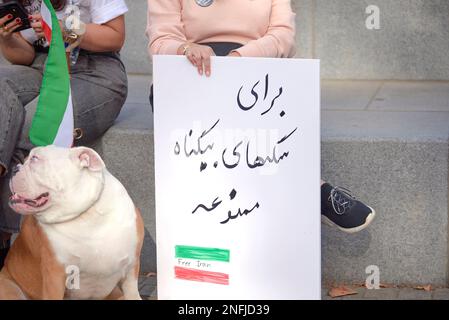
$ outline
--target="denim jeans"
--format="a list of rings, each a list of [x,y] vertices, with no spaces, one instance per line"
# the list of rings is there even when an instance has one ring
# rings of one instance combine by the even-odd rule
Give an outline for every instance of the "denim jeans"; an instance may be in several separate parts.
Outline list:
[[[0,178],[0,231],[13,233],[18,232],[20,225],[20,216],[12,211],[7,204],[10,195],[9,182],[11,168],[24,160],[33,146],[29,139],[28,134],[37,104],[47,53],[36,53],[36,58],[31,66],[7,65],[0,65],[0,164],[8,170],[5,176]],[[75,145],[85,145],[99,138],[105,131],[111,127],[119,114],[127,96],[127,78],[125,69],[117,54],[98,54],[82,51],[76,65],[71,68],[71,83],[75,125],[78,136]]]

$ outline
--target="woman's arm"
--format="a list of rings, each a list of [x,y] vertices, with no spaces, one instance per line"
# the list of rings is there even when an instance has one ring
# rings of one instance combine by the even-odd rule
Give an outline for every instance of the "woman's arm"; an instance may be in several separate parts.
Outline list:
[[[95,24],[88,24],[80,46],[83,49],[95,52],[99,52],[120,51],[124,44],[125,40],[125,21],[124,14],[106,23],[101,25]]]
[[[272,8],[269,27],[266,34],[261,38],[250,42],[235,51],[242,56],[257,57],[267,57],[280,58],[293,57],[295,53],[295,15],[291,8],[291,0],[272,0]]]
[[[118,51],[123,47],[125,40],[125,20],[124,15],[122,15],[101,25],[92,23],[86,25],[86,31],[82,38],[80,46],[83,49],[94,52],[101,52]],[[42,16],[38,13],[30,16],[31,24],[38,37],[43,37],[45,36],[42,29]]]
[[[33,61],[35,56],[35,52],[33,47],[17,32],[12,32],[21,26],[21,21],[14,21],[4,25],[11,18],[7,17],[2,17],[0,20],[0,49],[4,57],[10,62],[14,64],[26,65],[30,65]]]
[[[187,41],[184,31],[181,19],[181,4],[179,0],[148,0],[148,21],[146,33],[150,41],[149,43],[148,50],[150,55],[161,54],[165,54],[172,55],[181,54],[181,48]]]

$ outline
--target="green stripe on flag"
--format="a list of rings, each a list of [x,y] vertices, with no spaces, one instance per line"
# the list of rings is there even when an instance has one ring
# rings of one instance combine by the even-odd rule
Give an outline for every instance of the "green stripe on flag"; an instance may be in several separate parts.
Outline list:
[[[52,14],[52,38],[44,74],[36,113],[34,117],[30,131],[30,138],[32,143],[37,146],[44,146],[53,144],[64,116],[66,108],[68,104],[70,93],[70,79],[67,62],[65,49],[59,24],[55,11],[49,0],[43,0]]]
[[[192,259],[205,260],[226,262],[230,262],[230,250],[215,248],[198,247],[177,245],[175,248],[175,257],[178,258]]]

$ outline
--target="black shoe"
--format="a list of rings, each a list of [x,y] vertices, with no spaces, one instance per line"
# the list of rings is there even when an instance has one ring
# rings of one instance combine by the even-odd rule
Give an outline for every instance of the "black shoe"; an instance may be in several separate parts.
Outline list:
[[[5,260],[10,248],[10,240],[4,242],[0,242],[0,271],[1,271],[4,265]]]
[[[341,231],[349,233],[356,233],[366,228],[373,220],[375,216],[375,211],[368,206],[357,200],[351,195],[349,190],[339,187],[332,187],[330,184],[326,183],[321,186],[321,208],[322,222],[340,229]]]

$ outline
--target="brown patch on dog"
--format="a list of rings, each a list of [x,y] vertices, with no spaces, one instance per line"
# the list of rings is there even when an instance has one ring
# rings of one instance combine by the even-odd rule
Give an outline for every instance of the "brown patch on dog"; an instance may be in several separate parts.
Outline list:
[[[22,224],[21,232],[12,246],[5,262],[5,266],[2,272],[3,281],[0,284],[0,292],[6,285],[6,289],[12,291],[11,287],[20,288],[23,295],[31,299],[44,299],[59,300],[64,298],[66,276],[64,266],[58,262],[47,237],[37,221],[33,216],[26,216]],[[9,283],[4,279],[7,279],[14,284]]]
[[[23,293],[21,289],[17,286],[6,271],[2,271],[1,273],[0,271],[0,300],[26,300],[27,298]]]
[[[122,291],[119,287],[115,287],[113,291],[104,299],[107,300],[122,300],[124,299],[124,295]]]
[[[66,275],[64,266],[57,261],[56,257],[47,237],[37,221],[33,216],[26,216],[22,224],[21,232],[12,246],[5,262],[5,266],[0,273],[0,300],[9,299],[13,300],[24,299],[44,299],[59,300],[64,298],[65,290]],[[134,273],[138,281],[140,269],[140,257],[144,239],[144,223],[139,209],[136,208],[137,245],[136,250],[136,262],[134,268]],[[123,293],[117,286],[106,299],[111,300],[123,299]]]
[[[144,240],[144,235],[145,231],[143,218],[142,218],[140,210],[136,207],[136,219],[137,233],[137,237],[138,241],[136,251],[136,257],[135,274],[137,280],[139,278],[140,268],[140,258]]]

